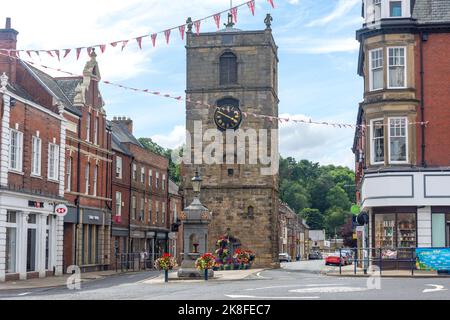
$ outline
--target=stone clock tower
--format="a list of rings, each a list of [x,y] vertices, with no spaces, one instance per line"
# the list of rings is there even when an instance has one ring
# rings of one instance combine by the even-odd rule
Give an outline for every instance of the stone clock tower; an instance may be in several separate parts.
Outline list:
[[[234,246],[252,250],[256,253],[255,265],[278,267],[278,152],[277,121],[249,114],[278,116],[277,63],[277,47],[274,41],[270,25],[272,18],[267,14],[265,30],[255,31],[244,31],[234,28],[230,16],[225,29],[217,32],[196,34],[192,32],[192,24],[188,18],[187,46],[187,95],[190,100],[186,106],[187,149],[191,151],[189,160],[182,165],[183,187],[186,204],[192,201],[192,188],[190,180],[198,169],[203,181],[200,201],[212,212],[212,220],[209,228],[207,240],[210,252],[214,252],[217,239],[227,233],[236,239]],[[225,146],[226,133],[250,132],[258,134],[258,140],[244,139],[244,143],[239,146],[236,137],[232,151]],[[223,148],[217,148],[211,153],[207,145],[223,136]],[[270,164],[261,160],[260,154],[268,156],[275,155]],[[216,160],[212,162],[205,159],[205,153],[213,155]],[[245,162],[237,155],[244,147]],[[261,139],[260,132],[267,132],[268,139]],[[276,169],[271,173],[263,172],[270,166]],[[258,161],[250,161],[251,157],[256,157]]]

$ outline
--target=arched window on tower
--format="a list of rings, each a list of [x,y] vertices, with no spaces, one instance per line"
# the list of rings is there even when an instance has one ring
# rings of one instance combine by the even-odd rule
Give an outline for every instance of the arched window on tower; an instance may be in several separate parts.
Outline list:
[[[237,59],[236,55],[231,52],[226,52],[220,56],[220,84],[223,85],[232,84],[236,84],[237,82]]]

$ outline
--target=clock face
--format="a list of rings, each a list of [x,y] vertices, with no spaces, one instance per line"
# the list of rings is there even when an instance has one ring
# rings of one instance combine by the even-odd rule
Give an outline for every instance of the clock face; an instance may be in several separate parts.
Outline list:
[[[242,120],[242,114],[240,109],[236,106],[224,105],[226,106],[217,107],[214,114],[214,120],[218,128],[221,130],[233,129],[236,130],[239,126]]]

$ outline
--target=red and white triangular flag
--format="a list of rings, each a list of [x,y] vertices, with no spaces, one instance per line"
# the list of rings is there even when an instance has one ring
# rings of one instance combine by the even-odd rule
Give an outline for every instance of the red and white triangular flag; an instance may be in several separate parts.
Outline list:
[[[194,22],[195,30],[196,30],[196,34],[199,35],[200,31],[200,28],[201,20],[198,20]]]
[[[167,45],[168,44],[169,44],[170,35],[171,31],[169,28],[168,30],[165,30],[164,32]]]
[[[273,0],[268,0],[268,1],[273,8],[275,8]]]
[[[46,51],[51,57],[54,57],[52,52],[53,51],[50,50]]]
[[[128,40],[123,40],[122,43],[121,51],[123,51],[126,46],[128,42]]]
[[[57,57],[60,62],[60,51],[58,50],[54,50],[55,54]]]
[[[81,51],[82,48],[76,48],[76,58],[78,61]]]
[[[155,33],[156,34],[152,34],[151,37],[153,47],[155,47],[156,43],[157,34]]]
[[[136,39],[139,49],[143,50],[142,49],[142,37],[137,37]]]
[[[90,57],[91,56],[92,48],[93,47],[88,47],[86,48],[88,56]]]
[[[26,52],[31,59],[32,57],[31,56],[31,52],[32,51],[28,50]]]
[[[118,42],[113,42],[109,44],[112,45],[110,46],[116,47]]]
[[[220,27],[220,22],[221,16],[219,12],[217,15],[216,13],[213,17],[216,24],[218,30]]]
[[[65,49],[65,54],[64,52],[63,58],[66,58],[67,56],[71,51],[71,49]]]
[[[180,33],[181,39],[184,40],[185,29],[185,25],[181,25],[183,26],[179,26],[179,28],[178,28]]]
[[[103,44],[99,46],[102,54],[103,52],[104,54],[105,48],[106,50],[106,45],[104,44]]]
[[[255,0],[252,0],[247,3],[247,4],[253,16],[255,15]]]
[[[234,23],[237,23],[237,12],[238,8],[236,7],[232,8],[230,10],[232,17]]]

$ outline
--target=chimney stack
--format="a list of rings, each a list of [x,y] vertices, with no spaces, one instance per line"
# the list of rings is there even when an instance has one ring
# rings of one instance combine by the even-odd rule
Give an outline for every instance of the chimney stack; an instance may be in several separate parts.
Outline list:
[[[12,29],[11,22],[11,18],[6,18],[5,29],[0,29],[0,53],[2,53],[0,56],[0,74],[5,72],[9,78],[9,83],[14,83],[16,79],[16,68],[17,60],[12,58],[7,57],[7,56],[10,50],[16,50],[17,37],[18,33],[16,30]]]
[[[113,117],[113,118],[112,122],[115,123],[124,125],[130,134],[133,134],[133,121],[128,116],[128,118],[124,116],[125,117],[120,117],[121,116],[117,117]]]

